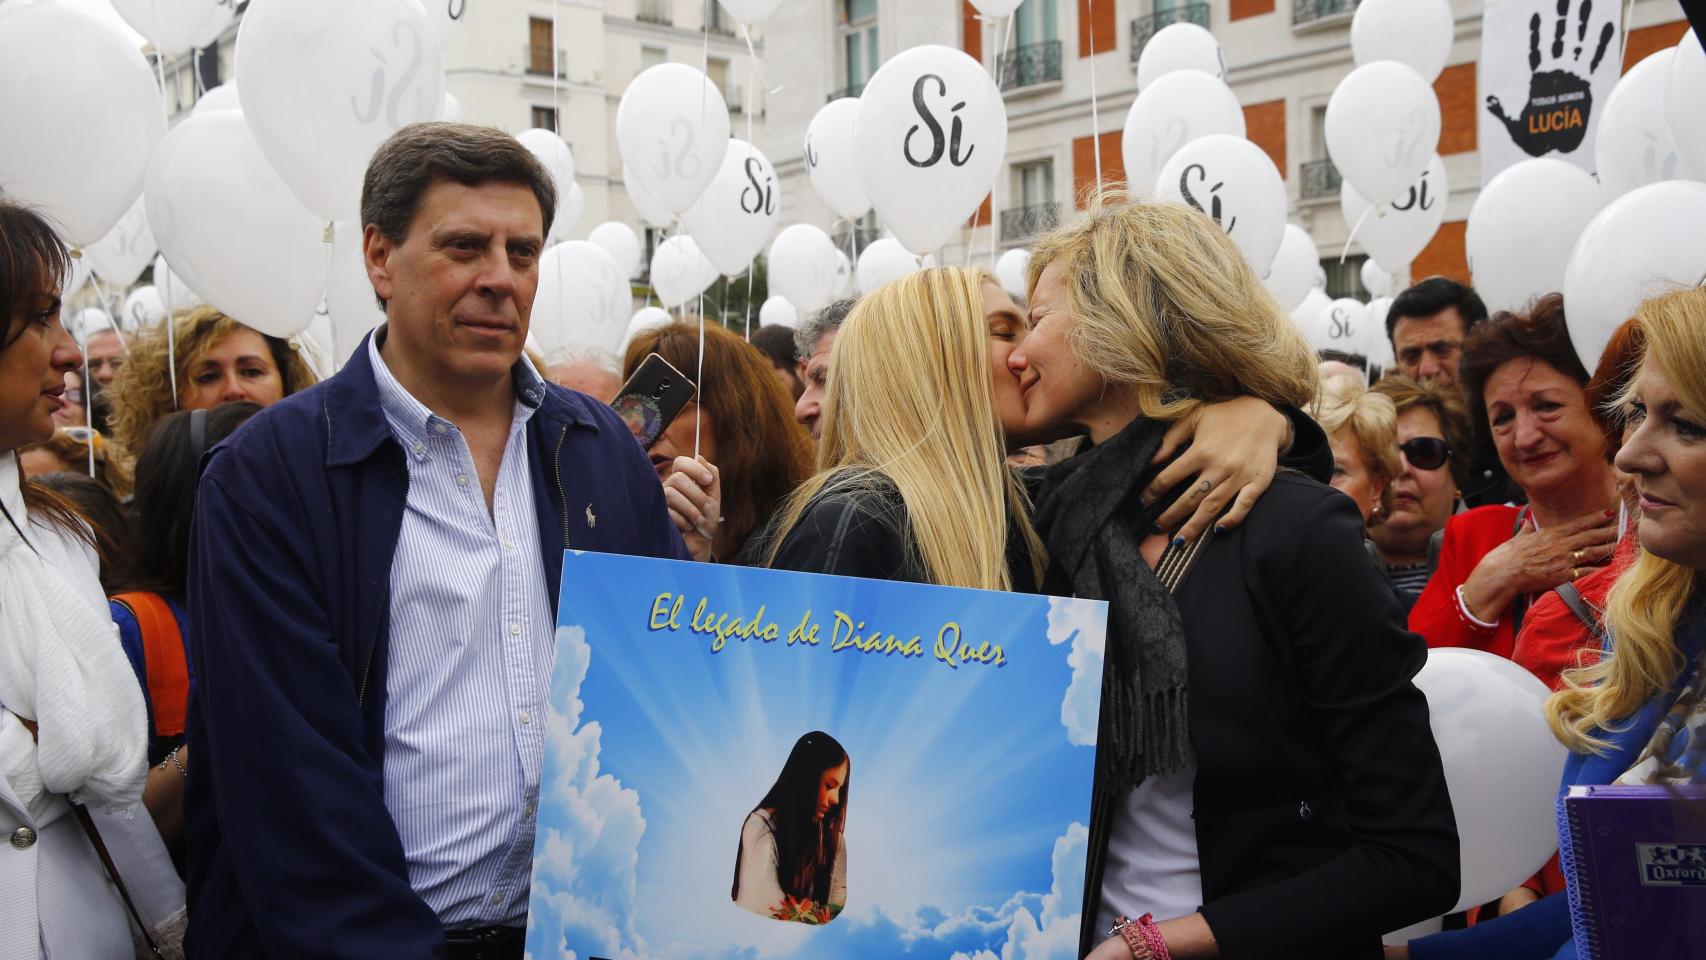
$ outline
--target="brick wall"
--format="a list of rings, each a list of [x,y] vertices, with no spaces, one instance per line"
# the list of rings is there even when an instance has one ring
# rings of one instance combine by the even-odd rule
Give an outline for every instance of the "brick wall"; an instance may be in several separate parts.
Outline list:
[[[1441,134],[1438,153],[1443,156],[1477,150],[1477,136],[1479,109],[1476,63],[1470,62],[1446,67],[1433,85],[1441,110]]]
[[[1092,137],[1086,136],[1075,139],[1073,143],[1073,186],[1075,201],[1080,210],[1086,208],[1093,197],[1096,180],[1094,147]],[[1104,183],[1123,183],[1125,177],[1121,147],[1122,132],[1117,130],[1101,134],[1101,154]]]
[[[962,20],[963,34],[962,49],[973,58],[981,61],[983,30],[984,25],[975,7],[967,0],[962,0]]]
[[[1444,222],[1433,239],[1411,264],[1411,277],[1415,283],[1430,276],[1444,276],[1466,284],[1470,283],[1465,247],[1466,221]]]
[[[1114,50],[1117,44],[1116,7],[1115,0],[1078,0],[1078,30],[1079,58]],[[1094,47],[1092,50],[1092,32],[1094,36]]]
[[[1677,20],[1672,22],[1635,29],[1629,32],[1622,69],[1624,73],[1651,54],[1661,49],[1675,46],[1684,36],[1689,28],[1687,20]]]
[[[1229,20],[1236,21],[1275,12],[1276,7],[1275,0],[1230,0]]]
[[[1286,102],[1282,99],[1244,106],[1243,110],[1247,131],[1247,139],[1263,149],[1273,161],[1283,179],[1287,177]]]

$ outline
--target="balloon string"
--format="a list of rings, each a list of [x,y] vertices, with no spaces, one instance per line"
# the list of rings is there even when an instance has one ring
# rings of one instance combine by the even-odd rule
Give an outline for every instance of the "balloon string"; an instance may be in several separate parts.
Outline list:
[[[116,305],[116,301],[109,299],[107,293],[92,269],[89,282],[94,285],[99,298],[108,311],[109,315],[113,320],[115,332],[119,335],[122,350],[128,358],[130,351],[129,346],[122,328],[122,305]]]
[[[553,102],[553,132],[561,138],[560,96],[561,88],[561,61],[558,55],[557,41],[559,0],[552,0],[552,26],[550,56],[552,60]],[[572,183],[563,188],[565,193],[573,188]]]
[[[1348,257],[1348,252],[1358,233],[1370,214],[1374,212],[1375,207],[1371,205],[1367,208],[1354,225],[1343,247],[1339,261],[1342,266]]]
[[[323,242],[325,249],[326,273],[326,287],[323,294],[326,302],[328,322],[330,329],[332,355],[332,368],[334,372],[341,368],[344,356],[343,349],[339,342],[338,325],[335,317],[331,316],[330,291],[335,263],[335,248],[334,221],[327,221],[323,235]]]
[[[996,209],[993,202],[994,190],[992,186],[990,197],[991,201],[991,219],[989,223],[990,235],[990,263],[992,272],[998,259],[997,250],[999,237],[998,235]],[[997,55],[999,59],[1000,52],[1005,50],[1011,42],[1014,22],[1014,15],[1008,14],[1005,35]],[[1000,80],[997,76],[997,82],[998,88]]]
[[[1089,36],[1091,55],[1089,64],[1093,151],[1096,177],[1096,194],[1098,207],[1103,202],[1103,167],[1101,151],[1101,134],[1099,122],[1099,105],[1096,78],[1096,53],[1094,0],[1087,0],[1086,13],[1089,23]]]
[[[161,278],[155,277],[156,290],[164,289],[165,324],[167,333],[168,359],[167,376],[170,384],[174,412],[179,408],[178,388],[175,361],[175,325],[172,284],[163,282]],[[162,116],[166,127],[170,128],[170,110],[166,102],[166,86],[163,66],[164,58],[160,38],[159,0],[150,0],[150,8],[154,26],[155,66],[161,91]],[[171,268],[161,253],[160,263],[166,263],[169,277]]]

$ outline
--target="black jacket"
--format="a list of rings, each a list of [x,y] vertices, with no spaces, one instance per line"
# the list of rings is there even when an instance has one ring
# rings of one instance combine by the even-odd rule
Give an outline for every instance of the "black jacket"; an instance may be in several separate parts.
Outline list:
[[[1292,473],[1281,473],[1242,526],[1209,542],[1177,597],[1188,641],[1190,734],[1197,761],[1193,806],[1205,903],[1201,909],[1225,958],[1380,958],[1382,934],[1448,911],[1458,895],[1459,861],[1455,822],[1424,697],[1410,681],[1426,660],[1425,643],[1406,630],[1397,598],[1363,546],[1363,523],[1352,501],[1334,490]],[[1093,809],[1085,907],[1085,949],[1105,933],[1094,929],[1115,799],[1109,796]]]

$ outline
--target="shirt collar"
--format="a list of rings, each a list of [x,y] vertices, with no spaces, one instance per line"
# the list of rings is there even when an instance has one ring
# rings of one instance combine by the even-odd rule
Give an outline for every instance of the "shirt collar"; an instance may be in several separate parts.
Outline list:
[[[414,450],[428,431],[440,426],[455,426],[447,420],[433,413],[403,387],[390,370],[380,352],[380,344],[386,334],[386,326],[381,325],[368,339],[367,349],[378,389],[381,409],[398,439],[408,449]],[[524,425],[539,407],[545,396],[545,382],[524,354],[511,369],[516,393],[514,420],[516,425]]]

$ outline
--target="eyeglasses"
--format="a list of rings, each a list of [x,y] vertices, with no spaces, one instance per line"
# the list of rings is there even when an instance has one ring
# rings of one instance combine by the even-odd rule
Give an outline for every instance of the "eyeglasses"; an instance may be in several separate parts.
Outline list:
[[[77,442],[86,443],[99,436],[98,432],[87,426],[71,426],[58,428],[60,433]]]
[[[1434,437],[1415,437],[1399,445],[1399,449],[1411,467],[1430,471],[1440,469],[1454,454],[1445,440]]]

